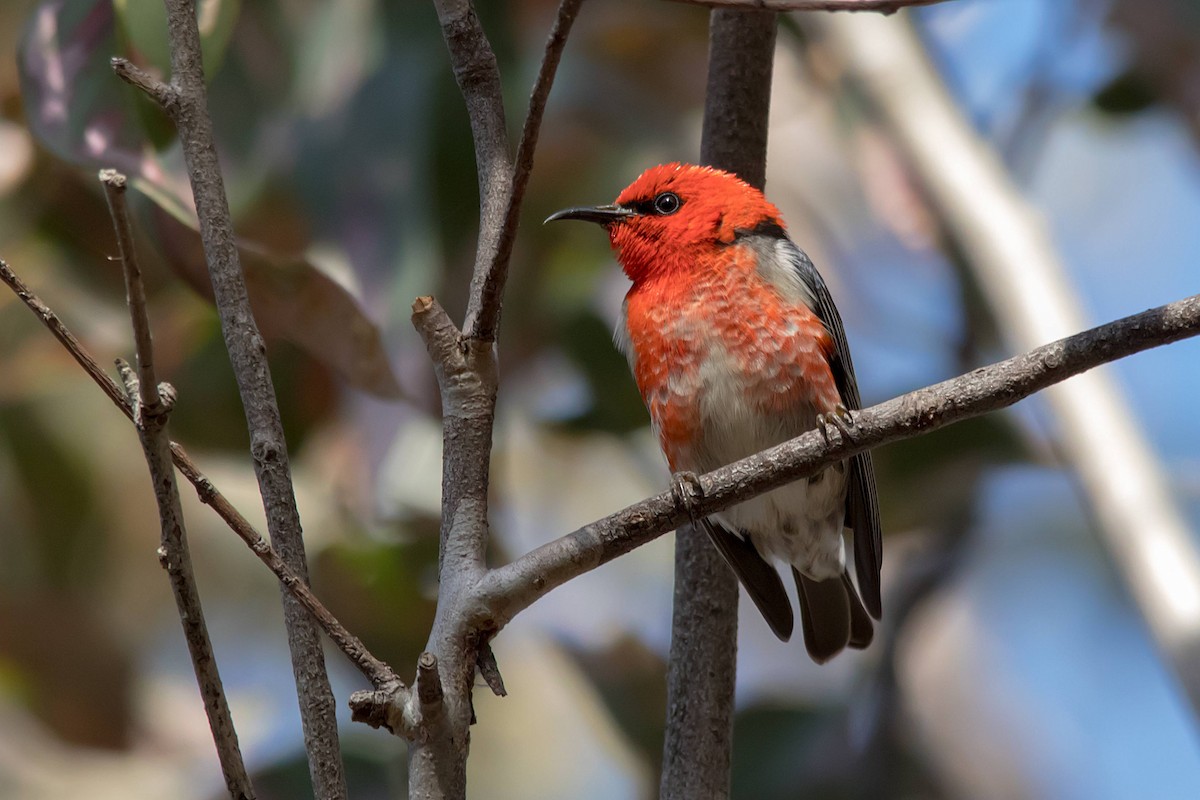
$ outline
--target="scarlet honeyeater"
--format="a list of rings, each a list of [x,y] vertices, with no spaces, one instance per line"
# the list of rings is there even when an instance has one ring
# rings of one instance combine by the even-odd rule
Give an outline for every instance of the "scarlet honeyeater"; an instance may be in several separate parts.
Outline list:
[[[846,425],[847,411],[860,408],[860,398],[841,319],[825,283],[806,254],[789,239],[777,208],[757,190],[732,174],[706,167],[670,163],[647,170],[620,194],[613,205],[561,210],[546,220],[579,219],[603,224],[631,285],[615,338],[627,357],[671,470],[679,476],[710,471],[828,423]],[[842,529],[852,529],[859,586],[871,615],[879,619],[881,543],[874,475],[869,453],[862,453],[808,478],[772,491],[700,521],[778,637],[787,641],[794,627],[791,605],[772,559],[789,564],[797,583],[805,645],[813,660],[824,662],[848,646],[862,649],[870,643],[874,628],[846,569]]]

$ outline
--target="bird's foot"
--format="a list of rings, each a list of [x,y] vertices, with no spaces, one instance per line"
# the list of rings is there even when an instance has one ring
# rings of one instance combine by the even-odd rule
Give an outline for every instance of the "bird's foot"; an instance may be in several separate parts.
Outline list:
[[[852,412],[839,403],[831,413],[821,413],[817,415],[817,425],[827,445],[831,444],[829,428],[836,428],[844,438],[849,438],[853,430],[857,428],[857,422]]]
[[[671,489],[677,506],[687,513],[693,524],[697,522],[697,504],[704,496],[704,492],[698,476],[694,472],[688,471],[680,471],[672,474],[671,483]]]

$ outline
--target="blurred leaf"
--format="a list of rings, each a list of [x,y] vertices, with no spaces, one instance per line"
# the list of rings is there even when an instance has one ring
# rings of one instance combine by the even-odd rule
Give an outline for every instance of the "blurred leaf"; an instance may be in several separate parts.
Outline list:
[[[791,800],[795,797],[855,800],[870,798],[936,798],[942,796],[908,752],[900,751],[886,753],[852,742],[851,724],[859,720],[848,719],[845,708],[816,708],[805,710],[760,705],[737,711],[734,723],[732,797],[759,800]]]
[[[841,717],[838,713],[805,711],[788,708],[755,707],[740,711],[735,715],[732,763],[732,797],[765,800],[788,798],[799,796],[836,797],[841,795],[830,793],[813,794],[816,771],[807,768],[806,761],[812,758],[814,739],[825,725]]]
[[[663,727],[667,706],[666,687],[663,677],[667,668],[661,657],[636,638],[625,635],[603,650],[568,650],[596,687],[614,719],[650,765],[657,765],[661,761],[664,734]]]
[[[170,74],[170,57],[165,6],[162,0],[113,0],[117,20],[129,46],[131,59],[140,64],[151,64],[163,77]],[[196,9],[206,81],[210,81],[219,70],[230,41],[240,10],[240,0],[198,0]]]
[[[437,546],[436,522],[430,521],[429,536],[415,536],[411,542],[397,544],[362,541],[336,544],[318,553],[314,566],[314,586],[321,597],[325,598],[331,611],[380,658],[403,669],[415,662],[425,645],[435,612],[434,595],[436,582]]]
[[[573,427],[603,430],[622,433],[644,427],[648,421],[647,412],[638,394],[627,363],[613,343],[611,330],[597,317],[589,312],[572,317],[566,322],[561,335],[562,346],[572,361],[586,375],[591,391],[592,406],[585,414],[571,421]]]
[[[264,335],[289,340],[340,375],[352,386],[382,398],[397,398],[402,394],[390,365],[380,330],[363,311],[352,294],[304,257],[277,257],[243,241],[238,248],[254,315]],[[192,219],[186,225],[176,215],[155,207],[154,220],[159,239],[174,270],[199,293],[211,300],[213,295],[199,234]]]
[[[40,143],[61,158],[77,165],[114,167],[130,173],[139,173],[144,139],[131,90],[112,74],[108,59],[120,52],[115,34],[113,8],[110,1],[77,2],[52,0],[37,7],[29,17],[18,51],[20,86],[29,126]]]
[[[96,574],[92,564],[103,539],[97,535],[93,515],[95,500],[87,464],[80,451],[49,429],[40,415],[27,405],[0,406],[0,434],[11,455],[14,472],[23,490],[25,517],[32,527],[24,536],[38,571],[36,580],[61,589],[79,585]]]
[[[1131,72],[1125,72],[1114,79],[1100,90],[1093,99],[1094,104],[1102,111],[1115,115],[1127,115],[1142,112],[1158,101],[1152,87],[1140,76]]]
[[[961,518],[975,502],[979,478],[985,467],[1027,460],[1030,455],[1011,419],[1005,414],[991,414],[964,421],[924,436],[895,443],[876,452],[875,459],[882,506],[886,511],[885,531],[903,529],[915,524],[936,525]]]
[[[20,593],[0,589],[0,650],[8,672],[19,674],[29,708],[63,740],[92,747],[122,749],[128,746],[133,726],[132,679],[132,659],[105,619],[94,596],[77,596],[59,591]]]
[[[161,161],[155,150],[175,140],[174,128],[156,105],[137,90],[124,84],[112,72],[110,58],[120,54],[164,76],[168,70],[165,18],[161,0],[116,0],[123,14],[119,36],[111,0],[83,2],[51,0],[38,6],[30,16],[20,41],[18,63],[21,93],[30,129],[41,144],[66,162],[83,167],[112,167],[176,197],[190,198],[178,151]],[[207,78],[215,75],[230,42],[241,0],[203,0],[198,10]]]

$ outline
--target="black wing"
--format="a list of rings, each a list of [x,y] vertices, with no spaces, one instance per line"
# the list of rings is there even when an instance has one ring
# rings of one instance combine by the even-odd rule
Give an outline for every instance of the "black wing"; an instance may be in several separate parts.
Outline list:
[[[850,458],[845,525],[853,531],[856,573],[864,604],[874,618],[881,618],[880,572],[882,557],[882,545],[877,493],[872,459],[869,450]],[[814,311],[833,338],[835,349],[830,366],[843,403],[849,410],[861,410],[861,401],[842,320],[826,285],[807,254],[788,240],[795,250],[794,261],[799,276],[812,297]]]
[[[732,532],[719,522],[710,518],[706,518],[699,521],[715,546],[733,570],[766,621],[778,638],[785,642],[789,639],[793,630],[793,612],[781,578],[776,569],[761,556],[749,538]]]

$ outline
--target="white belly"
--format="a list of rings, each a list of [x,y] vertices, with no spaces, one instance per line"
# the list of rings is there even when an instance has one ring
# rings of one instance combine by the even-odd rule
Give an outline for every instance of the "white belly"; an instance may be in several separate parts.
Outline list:
[[[718,515],[730,528],[748,533],[761,554],[784,561],[815,580],[840,577],[845,567],[842,533],[846,492],[846,465],[842,461],[811,478],[801,480],[732,507]],[[749,404],[724,359],[718,354],[708,358],[701,372],[699,391],[702,434],[692,453],[696,463],[690,467],[698,472],[712,470],[780,443],[816,427],[816,411],[810,406],[800,407],[785,415],[766,415]]]

